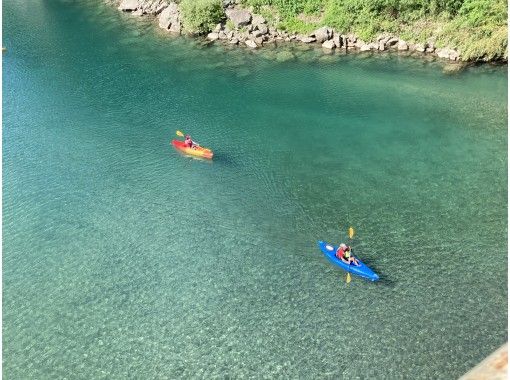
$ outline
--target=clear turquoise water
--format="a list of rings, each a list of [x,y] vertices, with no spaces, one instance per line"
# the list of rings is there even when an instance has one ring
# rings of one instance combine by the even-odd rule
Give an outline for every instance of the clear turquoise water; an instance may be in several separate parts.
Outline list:
[[[456,379],[507,339],[507,67],[475,67],[456,75],[443,74],[442,64],[392,55],[325,55],[320,51],[293,50],[299,59],[278,63],[274,52],[201,46],[197,41],[171,38],[157,31],[150,22],[133,19],[97,1],[11,1],[3,5],[3,115],[3,374],[5,379],[236,378],[308,378]],[[328,264],[315,245],[318,239],[341,242],[351,224],[356,230],[354,249],[383,279],[375,284],[356,278],[346,285],[344,272]],[[196,140],[216,150],[213,163],[183,157],[168,145],[177,129],[190,133]]]

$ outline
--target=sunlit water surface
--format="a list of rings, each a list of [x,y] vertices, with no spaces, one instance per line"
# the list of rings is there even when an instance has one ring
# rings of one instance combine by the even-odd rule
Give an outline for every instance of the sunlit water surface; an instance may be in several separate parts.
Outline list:
[[[452,75],[445,74],[441,62],[391,55],[326,55],[320,50],[292,49],[293,60],[278,51],[206,46],[199,41],[167,36],[151,23],[125,15],[99,1],[10,1],[3,5],[3,157],[3,375],[7,379],[107,378],[304,378],[456,379],[507,339],[507,67],[480,66]],[[375,284],[356,278],[346,285],[344,272],[326,262],[315,241],[345,242],[349,225],[357,231],[352,243],[357,254],[382,277]],[[179,128],[216,152],[212,163],[182,156],[168,144]]]

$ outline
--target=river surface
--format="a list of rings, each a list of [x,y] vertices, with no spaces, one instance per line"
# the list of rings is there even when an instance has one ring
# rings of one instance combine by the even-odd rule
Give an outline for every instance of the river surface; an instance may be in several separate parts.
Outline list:
[[[389,54],[344,55],[297,47],[288,52],[297,58],[289,60],[279,51],[206,46],[192,39],[168,37],[150,22],[125,15],[99,1],[10,0],[3,3],[3,165],[3,374],[5,379],[241,378],[330,379],[456,379],[507,340],[507,67],[484,65],[451,75],[443,72],[443,63]],[[357,231],[351,243],[356,253],[382,277],[376,284],[355,277],[348,285],[343,271],[331,265],[317,248],[317,240],[348,243],[347,230],[350,225]],[[216,152],[212,162],[188,158],[168,145],[179,129]]]

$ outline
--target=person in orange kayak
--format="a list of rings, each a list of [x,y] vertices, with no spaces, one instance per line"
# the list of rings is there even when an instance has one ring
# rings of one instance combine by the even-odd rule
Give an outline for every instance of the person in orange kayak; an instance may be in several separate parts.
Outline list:
[[[347,244],[341,243],[336,252],[336,257],[340,259],[345,263],[351,265],[349,264],[353,263],[358,266],[359,264],[358,260],[353,256],[351,251],[351,247],[346,245]]]
[[[190,135],[186,135],[185,138],[184,142],[188,148],[194,148],[198,145],[191,139]]]

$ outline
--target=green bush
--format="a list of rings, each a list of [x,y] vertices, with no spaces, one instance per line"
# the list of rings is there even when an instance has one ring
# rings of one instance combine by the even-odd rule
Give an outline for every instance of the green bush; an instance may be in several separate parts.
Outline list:
[[[180,9],[182,17],[182,21],[184,30],[189,33],[194,33],[203,34],[212,30],[225,16],[221,0],[182,0],[180,4]]]

